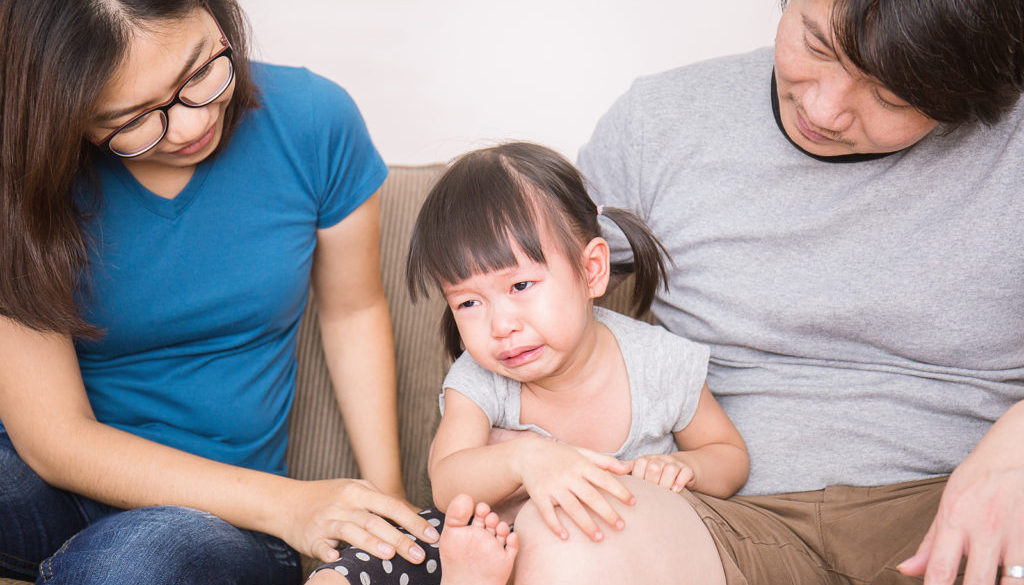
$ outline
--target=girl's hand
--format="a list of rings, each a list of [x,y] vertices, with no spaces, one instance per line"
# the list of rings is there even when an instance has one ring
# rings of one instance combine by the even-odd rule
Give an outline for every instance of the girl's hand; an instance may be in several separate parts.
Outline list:
[[[632,475],[653,483],[677,493],[681,492],[685,488],[691,488],[695,482],[695,475],[693,470],[690,466],[671,454],[652,454],[637,458],[633,463]]]
[[[607,492],[627,505],[635,504],[635,498],[612,473],[628,473],[630,464],[592,451],[547,440],[532,442],[532,451],[525,462],[522,474],[522,484],[536,506],[545,522],[560,539],[568,539],[568,533],[557,517],[555,507],[559,505],[575,524],[595,542],[603,539],[603,535],[587,508],[616,530],[624,528],[624,522],[600,490]]]
[[[382,493],[369,482],[351,479],[335,479],[319,481],[295,481],[280,519],[285,525],[281,537],[300,553],[316,558],[323,562],[331,562],[340,557],[337,548],[341,542],[346,542],[382,559],[388,559],[397,554],[413,563],[423,562],[425,552],[386,520],[392,520],[422,540],[432,543],[439,539],[438,532],[405,501]]]

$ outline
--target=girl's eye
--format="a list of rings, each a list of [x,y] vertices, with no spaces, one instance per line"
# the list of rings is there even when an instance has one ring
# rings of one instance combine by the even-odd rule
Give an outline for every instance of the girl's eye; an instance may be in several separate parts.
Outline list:
[[[531,287],[535,283],[532,281],[522,281],[512,285],[512,289],[516,292],[521,292],[526,290]]]
[[[479,302],[475,300],[468,300],[462,302],[458,304],[456,308],[459,309],[469,308],[476,305]]]

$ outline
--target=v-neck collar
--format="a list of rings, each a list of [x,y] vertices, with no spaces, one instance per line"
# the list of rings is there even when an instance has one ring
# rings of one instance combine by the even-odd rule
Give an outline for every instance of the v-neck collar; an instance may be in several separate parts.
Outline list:
[[[106,168],[111,172],[112,176],[122,184],[127,192],[147,209],[157,215],[172,219],[178,217],[192,204],[199,193],[212,168],[212,164],[205,160],[198,163],[190,179],[181,191],[174,198],[166,198],[159,195],[142,185],[120,160],[110,155],[104,157]]]

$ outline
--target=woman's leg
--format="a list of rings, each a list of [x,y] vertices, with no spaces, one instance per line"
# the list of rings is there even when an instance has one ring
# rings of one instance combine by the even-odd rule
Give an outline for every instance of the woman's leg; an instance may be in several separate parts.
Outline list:
[[[113,508],[49,486],[18,456],[4,429],[0,425],[0,577],[35,580],[40,562],[52,554],[69,538],[92,522],[116,510]]]
[[[631,477],[620,478],[637,498],[635,506],[627,506],[612,498],[608,498],[625,522],[625,528],[619,532],[609,527],[603,531],[605,540],[596,543],[589,540],[565,515],[560,513],[560,519],[571,535],[563,542],[548,528],[533,505],[528,503],[516,517],[515,528],[520,540],[520,551],[515,570],[514,581],[516,585],[553,585],[583,583],[641,583],[653,585],[670,584],[725,585],[725,577],[720,558],[714,543],[704,524],[690,505],[683,497],[657,485]]]
[[[173,506],[157,506],[119,512],[106,516],[73,536],[40,565],[38,583],[78,585],[117,585],[143,582],[152,585],[179,585],[188,583],[255,585],[284,585],[301,583],[302,574],[298,554],[279,539],[260,533],[239,529],[211,514],[188,508]]]
[[[0,576],[37,580],[42,583],[73,583],[78,585],[134,583],[145,582],[152,584],[225,583],[283,585],[302,582],[298,554],[278,539],[262,534],[238,529],[214,516],[186,508],[158,507],[124,511],[49,486],[20,459],[0,425]]]

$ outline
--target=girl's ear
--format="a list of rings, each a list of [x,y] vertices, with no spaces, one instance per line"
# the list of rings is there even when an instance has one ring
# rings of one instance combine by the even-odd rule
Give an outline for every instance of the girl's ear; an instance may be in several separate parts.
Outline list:
[[[591,299],[603,296],[607,288],[610,277],[610,250],[607,242],[602,237],[595,237],[585,246],[583,254],[587,293]]]

